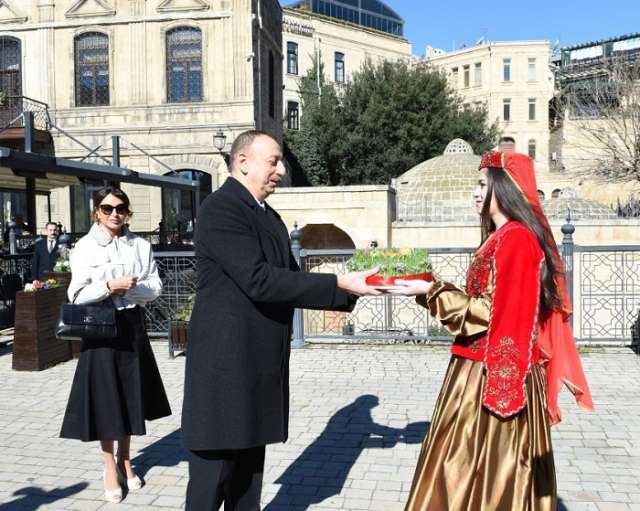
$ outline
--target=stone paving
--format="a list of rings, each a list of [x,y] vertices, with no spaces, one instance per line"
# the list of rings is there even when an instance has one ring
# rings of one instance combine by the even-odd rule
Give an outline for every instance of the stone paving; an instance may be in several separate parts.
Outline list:
[[[292,408],[290,438],[286,444],[268,446],[262,506],[267,510],[403,510],[421,441],[429,421],[448,360],[447,349],[434,347],[362,346],[331,346],[295,350],[292,356]],[[149,423],[147,436],[134,438],[132,444],[134,463],[147,484],[142,490],[129,493],[120,505],[106,504],[102,499],[102,471],[98,445],[59,439],[58,435],[76,362],[68,362],[41,372],[12,372],[10,348],[0,348],[0,511],[60,509],[77,510],[109,510],[183,508],[187,468],[180,445],[179,426],[184,358],[169,359],[165,344],[157,342],[154,349],[174,411],[172,417]],[[586,353],[583,358],[598,411],[592,414],[577,409],[566,392],[562,398],[564,422],[553,430],[561,510],[589,511],[640,510],[640,358],[625,349]]]

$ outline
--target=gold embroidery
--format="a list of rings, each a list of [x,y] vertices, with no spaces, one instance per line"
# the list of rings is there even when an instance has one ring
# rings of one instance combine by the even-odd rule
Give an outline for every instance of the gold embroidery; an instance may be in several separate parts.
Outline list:
[[[501,338],[495,349],[488,356],[491,360],[491,367],[488,372],[488,383],[486,391],[488,397],[494,398],[497,406],[501,411],[507,409],[511,403],[519,398],[519,394],[520,372],[518,367],[518,363],[520,352],[512,338],[508,336]]]

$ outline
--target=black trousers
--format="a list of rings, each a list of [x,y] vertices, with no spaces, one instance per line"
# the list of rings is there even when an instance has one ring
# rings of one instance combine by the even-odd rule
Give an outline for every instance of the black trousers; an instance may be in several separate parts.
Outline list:
[[[217,511],[223,503],[225,511],[259,511],[265,456],[265,445],[253,448],[238,450],[220,450],[188,451],[189,473],[189,479],[186,498],[186,511]]]

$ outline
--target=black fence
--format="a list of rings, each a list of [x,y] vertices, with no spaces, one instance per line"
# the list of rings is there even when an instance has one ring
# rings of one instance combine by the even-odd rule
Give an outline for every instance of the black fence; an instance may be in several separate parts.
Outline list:
[[[163,285],[163,289],[160,297],[146,306],[145,311],[147,330],[150,336],[166,336],[169,326],[169,322],[186,306],[189,296],[195,293],[196,278],[195,271],[195,256],[193,252],[155,252],[155,258]]]
[[[565,238],[562,245],[563,258],[574,305],[573,325],[576,338],[582,344],[625,346],[640,343],[640,246],[575,246],[572,240],[573,226],[564,226]],[[445,329],[411,298],[388,295],[380,297],[361,298],[352,313],[321,311],[297,310],[294,322],[294,345],[301,345],[305,342],[354,342],[363,341],[417,343],[450,342],[451,338]],[[157,251],[155,256],[164,287],[160,297],[147,306],[145,313],[149,334],[155,336],[166,336],[170,322],[186,305],[196,286],[194,251]],[[344,273],[353,250],[304,250],[299,247],[299,231],[292,232],[292,247],[303,271]],[[443,278],[464,287],[467,269],[475,249],[471,248],[430,249],[430,259],[435,270]],[[19,274],[26,282],[30,272],[30,254],[0,255],[0,274]]]
[[[640,344],[640,246],[573,246],[570,255],[564,257],[567,273],[572,289],[574,309],[573,322],[575,336],[579,343],[597,345],[623,345]],[[329,342],[346,339],[356,342],[373,340],[383,343],[407,342],[417,344],[437,342],[449,342],[453,339],[442,326],[431,318],[424,308],[416,304],[413,298],[387,295],[380,297],[361,298],[352,313],[308,310],[302,312],[302,322],[298,321],[297,339],[309,342]],[[466,278],[466,271],[474,251],[470,248],[456,249],[430,249],[430,259],[436,272],[444,279],[464,287]],[[301,250],[300,261],[305,271],[343,273],[353,251]]]

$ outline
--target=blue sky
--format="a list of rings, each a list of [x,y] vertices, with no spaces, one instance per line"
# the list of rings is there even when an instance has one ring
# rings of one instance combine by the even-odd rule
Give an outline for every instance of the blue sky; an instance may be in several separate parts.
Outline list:
[[[438,1],[416,0],[384,0],[386,4],[397,12],[405,21],[405,37],[413,43],[413,54],[422,55],[427,44],[448,51],[463,44],[472,45],[484,35],[490,40],[545,39],[553,43],[558,39],[562,46],[567,46],[629,33],[640,32],[640,0],[539,0],[534,2],[529,0],[496,1],[492,0],[442,0]],[[285,5],[293,2],[283,1]]]

